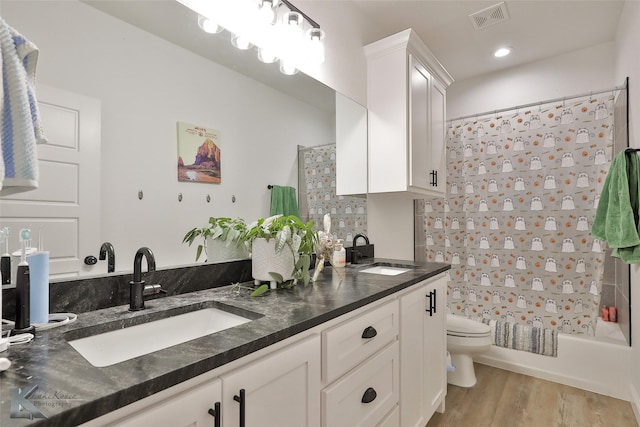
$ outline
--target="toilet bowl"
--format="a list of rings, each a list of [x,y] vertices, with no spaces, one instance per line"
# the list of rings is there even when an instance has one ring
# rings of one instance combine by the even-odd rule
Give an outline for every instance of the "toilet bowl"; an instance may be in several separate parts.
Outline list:
[[[451,314],[447,314],[447,349],[451,356],[452,363],[456,369],[448,372],[448,383],[454,385],[462,387],[473,387],[476,383],[476,377],[473,364],[473,356],[488,351],[491,346],[490,326],[473,320]]]

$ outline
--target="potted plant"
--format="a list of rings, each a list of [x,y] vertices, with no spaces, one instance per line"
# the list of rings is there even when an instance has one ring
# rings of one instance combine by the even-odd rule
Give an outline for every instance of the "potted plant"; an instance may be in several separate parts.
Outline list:
[[[190,247],[194,241],[199,238],[202,239],[202,244],[199,244],[196,251],[196,262],[204,251],[207,256],[206,261],[213,262],[224,261],[234,259],[243,259],[249,257],[249,252],[241,239],[242,234],[248,230],[245,222],[242,218],[237,218],[219,217],[221,218],[210,217],[208,225],[201,228],[194,228],[188,231],[183,239],[183,243],[188,243]]]
[[[309,270],[312,257],[318,239],[317,234],[313,229],[313,220],[305,223],[295,216],[285,216],[277,215],[266,219],[262,218],[250,225],[240,239],[245,242],[251,251],[252,261],[252,275],[257,285],[264,281],[269,281],[271,289],[275,289],[279,285],[283,287],[294,286],[299,280],[306,284],[310,281]],[[265,284],[259,288],[258,294],[268,290]]]

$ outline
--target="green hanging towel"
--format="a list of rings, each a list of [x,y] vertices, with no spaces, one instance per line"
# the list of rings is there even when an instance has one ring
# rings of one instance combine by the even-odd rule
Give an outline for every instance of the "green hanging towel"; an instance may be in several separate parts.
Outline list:
[[[640,224],[638,220],[640,201],[639,189],[640,171],[639,159],[636,154],[623,151],[614,158],[606,178],[598,205],[592,228],[593,237],[603,240],[613,249],[612,256],[620,258],[627,263],[640,263]]]
[[[299,218],[299,212],[297,203],[296,190],[295,188],[287,186],[281,186],[273,185],[271,191],[271,199],[270,216],[280,214],[286,216],[293,215]]]

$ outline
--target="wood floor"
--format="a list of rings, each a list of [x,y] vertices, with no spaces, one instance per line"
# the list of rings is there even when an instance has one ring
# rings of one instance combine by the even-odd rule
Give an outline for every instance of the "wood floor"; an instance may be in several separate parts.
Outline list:
[[[573,427],[596,427],[601,426],[614,427],[637,427],[631,404],[627,402],[563,385],[475,363],[476,374],[478,382],[474,388],[468,389],[449,385],[446,400],[446,409],[444,415],[436,412],[426,427],[554,427],[560,426]]]

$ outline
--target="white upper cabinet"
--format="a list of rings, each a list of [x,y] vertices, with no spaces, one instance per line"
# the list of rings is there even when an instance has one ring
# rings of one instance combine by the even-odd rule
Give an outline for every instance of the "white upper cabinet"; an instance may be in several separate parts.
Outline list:
[[[368,66],[368,187],[369,193],[382,193],[399,192],[411,194],[417,198],[427,195],[439,196],[444,195],[446,184],[445,149],[445,132],[446,88],[454,81],[413,30],[409,29],[371,44],[365,47]]]

